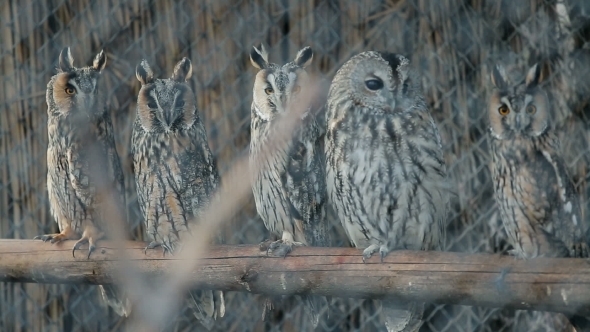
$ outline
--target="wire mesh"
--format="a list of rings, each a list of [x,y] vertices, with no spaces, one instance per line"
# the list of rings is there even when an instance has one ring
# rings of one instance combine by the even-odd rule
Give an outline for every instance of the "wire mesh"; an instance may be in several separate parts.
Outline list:
[[[454,191],[449,218],[447,250],[473,252],[504,252],[508,247],[494,199],[489,164],[491,160],[486,138],[486,101],[491,89],[488,72],[497,61],[524,69],[536,62],[543,63],[544,84],[551,95],[553,120],[560,134],[565,159],[581,199],[584,219],[588,220],[590,201],[590,79],[590,2],[547,0],[494,1],[478,0],[264,1],[150,1],[146,0],[74,1],[4,0],[0,5],[1,38],[0,53],[0,237],[26,239],[58,229],[49,212],[46,184],[47,117],[44,88],[54,73],[61,48],[71,46],[76,65],[87,65],[100,49],[105,49],[108,59],[102,82],[116,134],[117,150],[124,166],[128,213],[134,239],[143,240],[142,220],[137,204],[130,152],[131,125],[135,118],[136,98],[140,85],[135,76],[135,65],[147,58],[157,77],[169,76],[175,63],[186,55],[193,63],[193,78],[189,81],[196,94],[199,112],[208,133],[209,143],[222,175],[248,147],[251,94],[255,70],[249,63],[250,47],[264,43],[269,48],[271,61],[281,63],[291,60],[302,46],[311,45],[315,56],[309,71],[328,80],[351,55],[366,50],[387,50],[407,55],[421,74],[423,90],[443,137],[446,159]],[[0,330],[6,331],[106,331],[124,329],[126,321],[100,302],[96,286],[0,283]],[[554,314],[432,304],[427,310],[422,331],[550,331],[565,327]],[[266,322],[261,321],[263,297],[241,293],[227,293],[227,315],[217,322],[214,331],[312,331],[298,298],[275,299],[276,307]],[[383,331],[379,305],[372,300],[334,299],[324,309],[317,331]],[[228,244],[257,243],[269,237],[250,200],[223,231]],[[202,329],[188,311],[180,313],[169,330],[185,331]],[[333,225],[340,245],[349,245],[338,225]]]

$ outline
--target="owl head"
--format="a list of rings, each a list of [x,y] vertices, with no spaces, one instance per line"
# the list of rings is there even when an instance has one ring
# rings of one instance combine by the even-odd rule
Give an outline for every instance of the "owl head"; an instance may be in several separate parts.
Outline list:
[[[348,100],[360,107],[355,108],[362,112],[369,110],[373,114],[390,114],[410,110],[418,102],[423,103],[422,96],[413,71],[410,66],[410,60],[403,55],[386,52],[368,51],[357,54],[347,61],[337,72],[332,82],[329,93],[329,100]]]
[[[92,66],[77,68],[73,65],[73,59],[70,48],[66,47],[60,53],[59,60],[58,73],[51,80],[48,85],[47,94],[48,110],[50,114],[58,114],[83,118],[94,118],[103,115],[105,111],[99,92],[98,82],[100,75],[106,64],[106,54],[101,50],[95,57]]]
[[[501,65],[497,65],[492,69],[491,79],[495,88],[488,103],[488,108],[490,125],[490,129],[492,136],[498,139],[529,138],[537,137],[547,132],[550,123],[547,94],[539,87],[539,82],[541,71],[539,66],[535,64],[528,71],[524,80],[516,84],[512,82]]]
[[[289,107],[293,107],[295,103],[304,101],[298,99],[304,89],[309,86],[310,79],[305,69],[312,61],[313,53],[310,47],[305,47],[298,52],[294,60],[282,66],[268,62],[268,54],[262,44],[260,50],[254,47],[250,55],[250,59],[253,66],[261,70],[256,75],[253,92],[253,102],[255,115],[268,122],[278,115],[287,112]]]
[[[137,106],[137,113],[138,119],[144,130],[150,132],[157,132],[172,133],[192,127],[196,119],[196,102],[194,94],[187,81],[192,76],[192,65],[189,59],[185,57],[177,63],[170,78],[166,79],[155,79],[151,68],[146,60],[142,60],[140,64],[136,66],[136,76],[142,85],[138,95]]]

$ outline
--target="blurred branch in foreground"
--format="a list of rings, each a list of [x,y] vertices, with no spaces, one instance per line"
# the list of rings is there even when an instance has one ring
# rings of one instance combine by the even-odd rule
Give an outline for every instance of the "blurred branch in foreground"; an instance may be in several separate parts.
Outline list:
[[[590,265],[586,260],[540,258],[526,261],[507,256],[447,252],[393,251],[381,264],[377,257],[363,264],[359,250],[352,248],[298,248],[287,258],[269,257],[255,245],[240,246],[217,246],[209,248],[202,258],[200,265],[190,272],[191,280],[199,280],[194,286],[206,288],[274,295],[289,295],[311,293],[329,296],[378,299],[388,296],[404,301],[413,300],[450,304],[552,311],[556,312],[590,314]],[[42,242],[28,240],[0,240],[0,281],[19,282],[107,284],[117,279],[113,277],[123,260],[118,260],[112,242],[102,241],[91,259],[71,257],[71,240],[48,249]],[[178,264],[179,257],[162,255],[160,251],[149,251],[144,255],[145,242],[125,242],[125,256],[132,261],[140,273],[155,277],[162,277],[174,264]]]

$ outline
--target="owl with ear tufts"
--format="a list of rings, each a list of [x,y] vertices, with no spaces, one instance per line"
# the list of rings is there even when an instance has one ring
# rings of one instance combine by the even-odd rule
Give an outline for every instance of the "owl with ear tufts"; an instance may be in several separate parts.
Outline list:
[[[325,146],[328,196],[351,242],[357,247],[363,249],[363,262],[377,252],[382,260],[391,250],[441,250],[444,240],[449,190],[441,140],[438,129],[429,111],[421,90],[418,77],[411,67],[409,59],[399,54],[370,51],[355,55],[338,70],[330,87],[327,104]],[[388,331],[417,331],[422,324],[424,303],[409,303],[400,307],[388,301],[382,301],[382,311]]]
[[[541,67],[536,63],[528,71],[524,80],[514,83],[500,64],[493,68],[491,79],[495,88],[489,100],[488,107],[490,142],[492,153],[492,171],[496,202],[499,208],[504,227],[513,248],[510,253],[518,257],[528,259],[540,256],[551,257],[589,257],[588,244],[585,236],[588,226],[581,216],[579,200],[565,163],[560,153],[560,143],[552,127],[549,98],[540,85]],[[582,316],[575,315],[568,317],[576,329],[585,331],[590,329],[590,320]]]
[[[208,206],[219,184],[220,179],[218,173],[217,166],[208,144],[207,134],[197,112],[195,95],[187,82],[192,74],[192,64],[188,58],[183,58],[176,65],[170,79],[156,79],[147,61],[143,60],[136,68],[136,75],[142,86],[138,94],[136,120],[134,124],[132,138],[132,152],[139,207],[143,215],[148,239],[151,241],[146,250],[161,247],[163,251],[173,253],[180,249],[181,242],[190,237],[191,224],[196,222]],[[202,324],[209,329],[213,326],[215,318],[224,316],[225,308],[223,292],[194,290],[187,299],[188,305]]]
[[[523,258],[533,258],[538,256],[555,257],[588,257],[588,245],[584,235],[588,227],[581,217],[579,200],[563,159],[560,154],[558,139],[552,128],[549,99],[539,84],[541,69],[536,63],[529,69],[524,82],[512,83],[502,66],[496,65],[491,76],[495,89],[488,103],[489,126],[493,163],[492,168],[496,201],[499,206],[504,226],[514,248],[511,253]]]
[[[74,66],[71,51],[68,46],[60,52],[58,72],[48,83],[46,96],[48,108],[48,116],[47,185],[51,214],[59,226],[60,233],[39,236],[35,238],[55,243],[70,239],[78,240],[72,250],[72,255],[83,243],[89,243],[88,258],[95,249],[97,243],[108,231],[107,227],[109,220],[105,220],[106,210],[115,211],[121,220],[127,220],[123,172],[116,149],[111,120],[103,101],[99,81],[107,60],[106,54],[102,51],[97,54],[91,66],[78,68]],[[128,300],[119,300],[116,288],[109,286],[101,286],[101,292],[106,301],[118,314],[127,316],[130,311]],[[105,196],[114,197],[115,206],[106,206]]]
[[[254,47],[250,55],[251,64],[259,70],[255,78],[251,114],[250,164],[258,169],[253,175],[252,185],[256,208],[267,229],[273,234],[281,236],[279,240],[272,242],[268,248],[268,252],[284,257],[296,246],[330,246],[329,227],[326,221],[326,203],[325,168],[322,154],[321,139],[323,131],[317,121],[316,110],[307,90],[311,80],[305,69],[312,62],[313,54],[310,47],[305,47],[298,52],[294,60],[283,65],[279,65],[269,62],[266,50],[262,45],[260,49]],[[305,109],[297,125],[292,139],[277,148],[276,153],[268,155],[265,148],[270,144],[277,144],[268,140],[278,131],[282,130],[277,123],[286,113]],[[305,296],[304,301],[315,326],[318,322],[319,297]]]

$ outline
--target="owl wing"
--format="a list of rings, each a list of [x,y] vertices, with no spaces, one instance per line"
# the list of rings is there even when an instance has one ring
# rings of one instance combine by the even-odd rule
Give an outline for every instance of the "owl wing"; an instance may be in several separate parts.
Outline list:
[[[329,246],[328,228],[325,221],[326,213],[326,185],[323,165],[320,151],[323,138],[321,129],[314,117],[307,116],[304,120],[302,125],[295,138],[288,155],[286,171],[281,178],[284,191],[284,195],[287,200],[291,216],[295,221],[296,226],[303,234],[308,245],[315,246]]]
[[[550,172],[554,174],[555,178],[555,190],[559,203],[554,203],[550,202],[550,204],[556,204],[555,219],[552,229],[546,228],[544,230],[566,246],[572,257],[588,257],[588,245],[585,233],[588,227],[581,218],[581,211],[577,194],[573,183],[570,178],[564,161],[556,150],[544,150],[542,153],[545,160],[549,165]]]
[[[220,179],[215,159],[208,145],[208,139],[203,124],[199,122],[195,124],[195,130],[191,132],[191,141],[188,147],[187,156],[191,159],[190,164],[194,165],[192,178],[195,179],[192,186],[192,191],[193,211],[195,215],[200,215],[209,203],[219,184]]]

